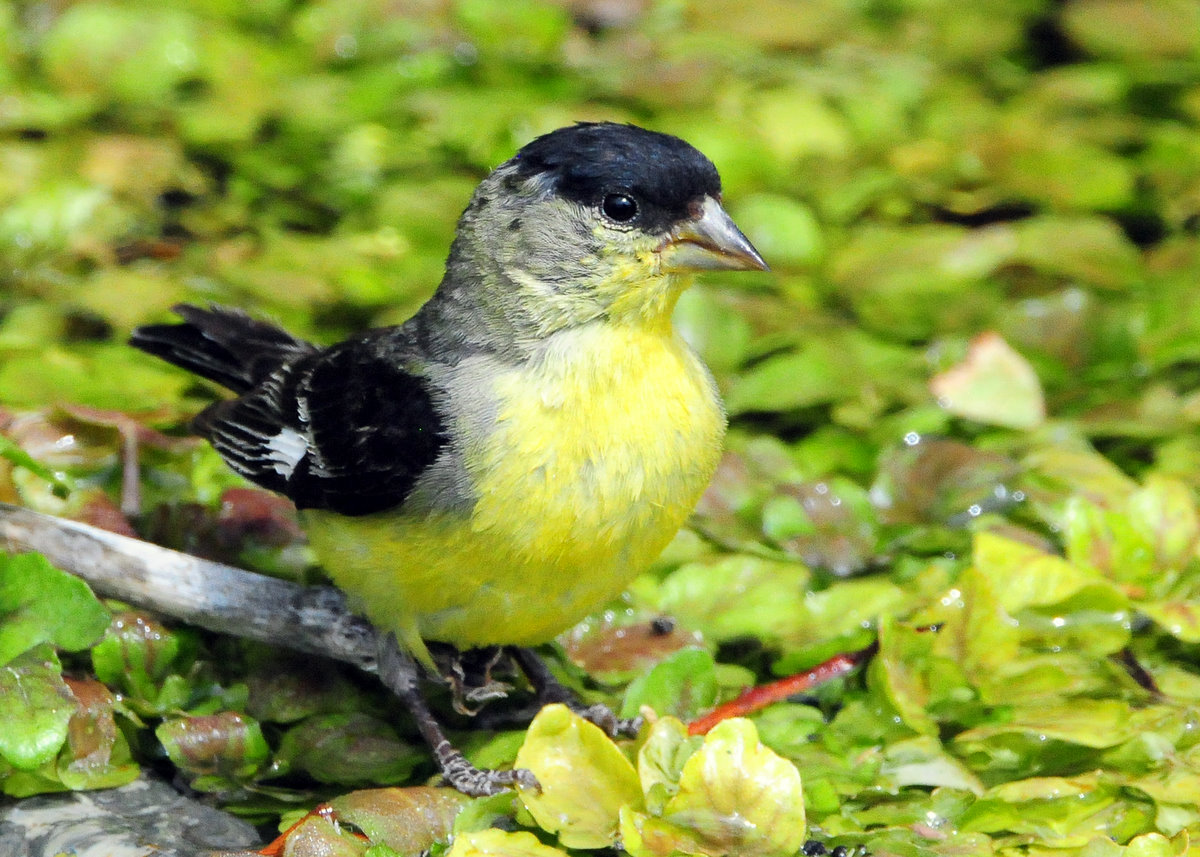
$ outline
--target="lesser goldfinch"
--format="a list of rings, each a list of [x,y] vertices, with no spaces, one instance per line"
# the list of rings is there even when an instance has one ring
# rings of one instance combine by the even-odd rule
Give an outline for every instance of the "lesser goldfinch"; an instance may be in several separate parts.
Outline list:
[[[233,390],[237,397],[210,405],[194,425],[236,472],[294,500],[313,548],[332,579],[373,623],[433,670],[425,639],[469,647],[544,643],[614,597],[655,559],[690,514],[717,466],[726,421],[713,378],[672,326],[672,309],[697,270],[766,270],[763,259],[722,208],[720,178],[710,159],[679,138],[619,123],[581,123],[538,137],[481,182],[459,222],[443,278],[434,296],[403,325],[371,330],[331,347],[319,347],[233,309],[176,306],[184,324],[144,326],[134,333],[131,344]]]

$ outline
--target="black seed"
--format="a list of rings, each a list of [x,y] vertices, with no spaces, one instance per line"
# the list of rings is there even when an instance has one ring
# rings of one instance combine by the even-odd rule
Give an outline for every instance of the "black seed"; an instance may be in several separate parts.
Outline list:
[[[161,192],[158,198],[159,204],[165,208],[171,209],[175,209],[183,207],[195,201],[197,196],[187,191],[179,188],[168,188]]]
[[[675,623],[672,617],[660,616],[654,618],[651,622],[650,627],[651,633],[655,636],[665,636],[671,633],[675,627]]]

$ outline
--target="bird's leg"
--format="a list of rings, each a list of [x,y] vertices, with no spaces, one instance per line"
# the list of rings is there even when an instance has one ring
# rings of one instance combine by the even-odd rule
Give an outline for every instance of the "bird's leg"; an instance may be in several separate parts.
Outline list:
[[[402,650],[393,634],[389,634],[380,641],[378,656],[378,673],[381,680],[409,709],[423,738],[429,746],[447,782],[457,790],[470,796],[490,796],[512,787],[538,788],[537,780],[530,771],[521,769],[503,770],[483,770],[475,767],[451,744],[438,723],[420,691],[420,673],[416,662]]]
[[[512,685],[494,678],[491,671],[501,663],[509,664],[504,660],[505,650],[497,646],[462,651],[446,644],[430,643],[429,647],[437,667],[437,673],[448,685],[451,691],[453,707],[458,713],[473,717],[478,716],[483,706],[492,701],[507,698]]]
[[[607,706],[601,703],[587,706],[582,703],[573,691],[559,682],[536,653],[527,648],[508,647],[510,655],[533,686],[539,707],[555,703],[561,703],[600,728],[609,736],[614,738],[624,735],[633,737],[641,728],[643,718],[620,718]]]

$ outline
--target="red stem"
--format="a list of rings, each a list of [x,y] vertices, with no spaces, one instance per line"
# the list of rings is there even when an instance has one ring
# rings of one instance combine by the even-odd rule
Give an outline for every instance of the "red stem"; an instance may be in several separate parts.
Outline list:
[[[805,672],[786,677],[771,683],[750,688],[733,700],[717,707],[713,711],[689,723],[688,730],[689,735],[703,735],[719,723],[729,718],[748,715],[790,697],[810,690],[833,679],[848,673],[875,653],[877,646],[873,644],[861,650],[837,655]]]

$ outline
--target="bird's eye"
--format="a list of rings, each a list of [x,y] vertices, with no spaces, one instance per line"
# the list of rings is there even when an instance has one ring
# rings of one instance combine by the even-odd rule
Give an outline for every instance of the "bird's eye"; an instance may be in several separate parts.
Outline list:
[[[638,213],[638,204],[630,195],[618,193],[614,193],[606,196],[603,201],[602,210],[607,217],[614,221],[623,223],[632,220]]]

